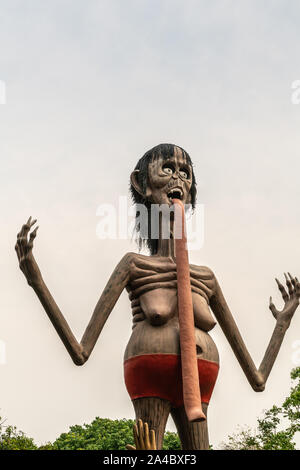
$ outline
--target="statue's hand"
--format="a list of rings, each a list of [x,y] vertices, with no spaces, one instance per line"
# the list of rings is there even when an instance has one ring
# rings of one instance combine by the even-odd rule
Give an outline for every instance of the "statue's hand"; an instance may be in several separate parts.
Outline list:
[[[149,431],[148,423],[144,423],[140,418],[138,421],[138,425],[134,424],[133,429],[134,439],[135,443],[135,447],[131,445],[126,445],[127,450],[156,450],[156,445],[155,434],[154,430]]]
[[[32,286],[37,284],[41,281],[42,277],[38,266],[33,256],[32,252],[33,246],[33,242],[35,238],[38,227],[37,227],[31,232],[28,241],[28,235],[30,230],[36,222],[36,220],[32,221],[30,216],[27,223],[23,225],[20,231],[17,236],[17,242],[15,246],[19,262],[19,265],[27,280],[28,284]]]
[[[278,279],[276,279],[277,284],[282,296],[284,303],[284,308],[279,312],[272,301],[272,297],[270,297],[270,302],[269,307],[278,324],[285,327],[289,327],[292,318],[299,304],[300,292],[300,284],[296,276],[294,279],[289,272],[287,276],[284,272],[288,292]]]

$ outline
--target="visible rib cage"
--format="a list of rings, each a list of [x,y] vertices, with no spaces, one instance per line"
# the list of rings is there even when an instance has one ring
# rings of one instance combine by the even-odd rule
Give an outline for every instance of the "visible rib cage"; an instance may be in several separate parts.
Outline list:
[[[166,259],[166,257],[151,257],[139,255],[134,258],[131,268],[131,273],[129,282],[126,288],[129,293],[129,297],[131,303],[133,318],[133,327],[138,322],[145,318],[144,314],[140,306],[139,297],[149,291],[156,289],[164,288],[177,290],[177,286],[176,263],[171,259]],[[190,265],[190,276],[192,292],[198,294],[204,298],[208,304],[213,293],[214,283],[214,276],[211,270],[205,267],[198,267],[194,265]]]

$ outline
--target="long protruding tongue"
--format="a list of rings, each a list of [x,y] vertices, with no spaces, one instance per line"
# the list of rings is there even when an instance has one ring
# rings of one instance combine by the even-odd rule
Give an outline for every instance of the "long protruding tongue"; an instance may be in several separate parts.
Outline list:
[[[175,236],[176,263],[177,273],[178,308],[180,335],[181,363],[182,367],[183,395],[184,405],[187,417],[190,422],[203,421],[207,418],[202,410],[197,361],[193,309],[190,279],[190,274],[186,235],[185,226],[185,215],[184,206],[181,200],[177,199],[173,199],[175,211],[175,228],[174,232]]]

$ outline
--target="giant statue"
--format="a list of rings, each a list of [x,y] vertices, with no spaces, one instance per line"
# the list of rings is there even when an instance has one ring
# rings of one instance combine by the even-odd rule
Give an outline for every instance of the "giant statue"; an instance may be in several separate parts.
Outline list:
[[[183,450],[209,449],[207,421],[207,410],[219,370],[219,357],[217,348],[209,333],[218,322],[251,386],[255,392],[262,392],[277,356],[284,337],[299,303],[300,287],[298,279],[285,273],[285,286],[276,278],[284,303],[282,311],[277,310],[270,297],[269,307],[275,319],[274,330],[259,368],[254,364],[225,299],[218,281],[211,268],[189,264],[186,242],[185,219],[185,207],[196,207],[196,182],[191,159],[187,152],[178,146],[170,144],[161,144],[149,150],[138,162],[130,178],[131,194],[136,207],[145,206],[148,224],[146,231],[142,224],[140,213],[137,209],[136,226],[140,246],[145,245],[149,251],[149,255],[131,252],[125,254],[113,271],[99,299],[82,339],[78,342],[48,288],[33,254],[33,243],[37,233],[36,220],[29,219],[22,227],[17,237],[16,249],[20,268],[39,299],[44,309],[75,364],[82,365],[88,360],[106,322],[123,290],[127,290],[131,306],[133,328],[124,355],[124,373],[125,383],[135,411],[136,419],[148,423],[150,429],[155,431],[157,449],[162,448],[163,436],[169,413],[175,422]],[[156,211],[152,208],[173,207],[173,211]],[[181,236],[175,236],[175,229],[179,227]]]

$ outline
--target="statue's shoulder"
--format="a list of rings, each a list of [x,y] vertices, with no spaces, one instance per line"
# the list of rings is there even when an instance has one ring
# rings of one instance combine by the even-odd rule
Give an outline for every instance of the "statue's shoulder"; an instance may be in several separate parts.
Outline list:
[[[206,266],[202,266],[191,264],[190,263],[190,268],[198,274],[200,278],[209,280],[213,280],[216,278],[212,269]]]
[[[122,261],[126,264],[130,264],[135,262],[139,260],[145,260],[150,259],[150,256],[144,255],[138,253],[132,252],[128,252],[123,256]]]

